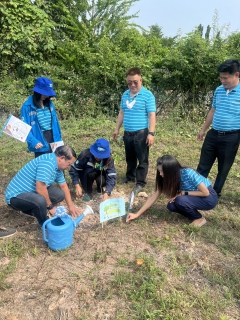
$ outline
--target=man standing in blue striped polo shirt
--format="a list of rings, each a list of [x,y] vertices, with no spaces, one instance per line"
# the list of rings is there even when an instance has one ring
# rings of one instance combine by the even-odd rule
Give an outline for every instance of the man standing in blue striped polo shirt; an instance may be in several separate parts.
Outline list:
[[[134,67],[127,70],[126,75],[126,79],[129,89],[125,91],[122,97],[120,109],[115,130],[113,136],[115,141],[117,137],[122,123],[124,127],[124,134],[123,139],[125,147],[125,152],[127,167],[126,178],[122,181],[127,184],[129,181],[136,182],[136,186],[134,190],[136,194],[146,185],[146,177],[148,172],[149,160],[149,148],[154,142],[156,115],[156,105],[154,95],[142,85],[141,69]]]
[[[202,147],[200,159],[197,169],[198,172],[205,177],[207,177],[217,157],[218,163],[218,173],[215,181],[214,188],[219,197],[221,195],[221,191],[233,163],[238,150],[240,139],[240,86],[239,82],[240,64],[238,60],[230,59],[224,62],[219,66],[218,71],[220,75],[220,80],[222,84],[215,91],[213,99],[212,107],[208,114],[202,129],[196,138],[201,141],[208,127],[212,124],[212,129],[208,131]]]
[[[81,213],[79,208],[75,207],[72,201],[69,189],[65,180],[63,170],[70,168],[71,164],[76,160],[76,153],[70,146],[61,146],[56,149],[55,153],[45,154],[40,156],[29,162],[16,174],[7,187],[5,194],[5,201],[14,209],[36,217],[41,226],[47,219],[47,210],[52,215],[54,215],[57,204],[65,199],[68,206],[69,211],[73,216],[77,216]],[[60,188],[52,185],[54,182],[58,184]]]

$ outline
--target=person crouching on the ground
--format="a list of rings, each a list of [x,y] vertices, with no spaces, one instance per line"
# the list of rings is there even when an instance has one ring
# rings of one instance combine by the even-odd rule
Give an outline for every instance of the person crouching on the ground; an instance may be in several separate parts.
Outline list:
[[[32,128],[28,135],[26,140],[28,144],[28,150],[35,153],[35,158],[43,154],[52,152],[50,145],[50,143],[57,142],[62,140],[61,131],[55,107],[50,98],[57,96],[53,89],[53,85],[52,81],[48,78],[44,77],[40,77],[36,79],[34,88],[33,89],[33,94],[26,100],[22,106],[21,111],[21,120],[26,123],[30,125]]]
[[[96,179],[97,187],[97,193],[102,194],[102,202],[108,199],[116,183],[116,171],[113,158],[111,156],[111,152],[108,140],[102,139],[96,140],[94,144],[90,146],[90,148],[85,150],[81,152],[74,164],[73,163],[69,172],[70,176],[71,176],[73,185],[75,185],[76,194],[78,197],[82,197],[84,191],[83,201],[90,201],[92,198],[92,194],[93,184]],[[82,185],[78,184],[80,179],[81,184]]]
[[[159,196],[163,194],[170,198],[167,207],[170,211],[182,214],[190,220],[192,225],[196,227],[201,227],[206,223],[206,219],[202,216],[198,210],[211,210],[217,205],[218,199],[217,192],[213,189],[210,181],[199,174],[193,169],[181,166],[181,165],[176,158],[170,155],[165,155],[157,159],[156,191],[146,202],[136,214],[130,213],[127,218],[127,222],[137,218],[156,202]]]
[[[26,214],[35,216],[41,226],[48,218],[47,212],[54,216],[57,204],[65,199],[68,206],[69,212],[74,217],[78,216],[81,212],[80,208],[75,207],[72,201],[69,189],[65,179],[63,170],[67,169],[76,159],[76,153],[70,146],[61,146],[56,149],[55,153],[44,154],[30,161],[16,174],[7,187],[5,194],[5,201],[14,209],[22,212]],[[51,185],[54,181],[59,185],[59,187]]]

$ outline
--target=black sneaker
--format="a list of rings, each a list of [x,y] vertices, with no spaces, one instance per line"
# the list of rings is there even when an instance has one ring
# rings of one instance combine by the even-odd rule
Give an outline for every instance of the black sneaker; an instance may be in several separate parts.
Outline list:
[[[143,186],[142,186],[138,184],[137,184],[135,188],[133,190],[134,194],[138,194],[143,188]]]
[[[15,234],[16,232],[16,230],[14,229],[8,229],[1,227],[0,230],[0,238],[6,238],[11,236]]]

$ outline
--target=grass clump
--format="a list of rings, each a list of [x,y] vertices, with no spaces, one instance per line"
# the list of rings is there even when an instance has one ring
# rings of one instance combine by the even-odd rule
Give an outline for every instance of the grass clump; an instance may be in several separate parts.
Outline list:
[[[19,214],[19,232],[13,238],[0,241],[0,260],[6,257],[9,261],[8,266],[0,265],[0,289],[6,293],[11,284],[11,275],[16,271],[16,267],[28,263],[23,259],[26,254],[39,261],[45,254],[47,258],[46,273],[41,273],[39,282],[45,279],[45,285],[51,280],[51,285],[56,292],[60,292],[59,279],[54,272],[58,270],[61,274],[61,287],[66,280],[71,301],[66,301],[67,306],[74,300],[79,307],[72,318],[90,320],[104,317],[103,313],[96,314],[96,304],[109,312],[109,317],[118,320],[142,320],[146,319],[157,320],[228,320],[237,319],[239,314],[240,271],[239,266],[240,228],[239,201],[240,189],[240,179],[239,170],[240,158],[238,154],[225,185],[219,203],[213,210],[203,213],[208,223],[201,228],[193,228],[182,215],[170,213],[166,208],[167,199],[163,196],[143,215],[129,224],[125,224],[125,217],[121,219],[111,220],[102,229],[97,221],[88,231],[82,229],[74,235],[81,246],[80,258],[76,260],[77,241],[67,250],[53,253],[38,241],[30,225],[24,225],[22,218]],[[196,139],[201,124],[170,118],[157,118],[155,142],[150,151],[150,164],[147,185],[144,190],[149,196],[154,192],[156,168],[156,159],[167,153],[177,157],[181,164],[197,168],[201,145]],[[64,144],[71,145],[77,153],[90,146],[99,137],[109,139],[117,171],[117,179],[116,192],[129,198],[132,185],[122,185],[118,180],[125,176],[126,168],[123,144],[121,140],[113,141],[112,134],[115,128],[115,122],[102,114],[95,118],[74,119],[74,117],[61,121]],[[0,160],[2,185],[1,190],[3,194],[7,184],[15,173],[27,162],[33,158],[33,154],[27,152],[27,146],[6,135],[2,135]],[[14,226],[15,221],[11,209],[7,207],[7,211],[2,216],[8,224]],[[47,291],[41,292],[41,298],[36,302],[45,310],[46,305],[41,303],[49,298]],[[132,212],[136,212],[146,200],[135,196],[136,203]],[[215,164],[208,178],[214,183],[218,166]],[[1,307],[8,309],[6,296],[0,302]],[[70,182],[69,174],[65,172],[66,180]],[[31,272],[28,276],[34,279],[35,275]],[[137,264],[138,258],[143,263]],[[56,258],[59,263],[56,269]],[[83,247],[85,236],[87,240]],[[44,287],[40,282],[39,288]],[[31,237],[29,241],[28,233]]]
[[[1,267],[0,268],[0,290],[4,290],[10,287],[9,282],[8,284],[6,280],[9,274],[10,274],[14,271],[18,261],[22,258],[26,251],[31,251],[30,247],[31,243],[30,245],[18,238],[12,238],[1,241],[0,246],[0,261],[3,261],[3,259],[7,259],[9,262]]]

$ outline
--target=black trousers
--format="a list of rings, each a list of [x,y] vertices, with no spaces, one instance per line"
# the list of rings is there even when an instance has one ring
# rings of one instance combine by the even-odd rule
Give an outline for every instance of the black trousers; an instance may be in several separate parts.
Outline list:
[[[219,194],[224,186],[225,181],[233,163],[238,150],[240,139],[240,133],[236,132],[234,133],[222,134],[212,129],[207,132],[207,134],[202,147],[200,159],[197,169],[198,172],[205,177],[207,177],[216,159],[218,160],[218,173],[215,182],[213,189]]]
[[[147,144],[146,145],[146,141],[148,134],[148,128],[142,132],[134,135],[128,135],[125,131],[123,137],[125,148],[125,153],[127,165],[126,179],[130,180],[135,181],[140,185],[144,187],[146,184],[146,179],[148,171],[149,161],[148,159],[149,155],[149,148]],[[137,164],[138,161],[138,166]]]
[[[42,225],[47,219],[47,208],[46,199],[41,195],[34,192],[26,192],[21,194],[20,194],[10,199],[10,206],[14,209],[20,211],[21,211],[26,214],[35,216],[37,219],[40,225]],[[59,188],[52,185],[48,187],[48,191],[49,197],[52,203],[55,205],[65,199],[65,195],[63,191]]]
[[[87,188],[86,192],[89,194],[92,194],[93,184],[96,179],[97,186],[97,189],[100,193],[102,191],[102,187],[106,186],[106,175],[104,171],[96,170],[93,171],[87,174]]]
[[[53,139],[53,134],[52,130],[48,130],[43,132],[44,137],[49,144],[49,151],[41,152],[37,152],[37,151],[33,154],[35,154],[35,158],[39,157],[41,155],[49,153],[52,153],[52,150],[50,146],[50,143],[54,142]]]

